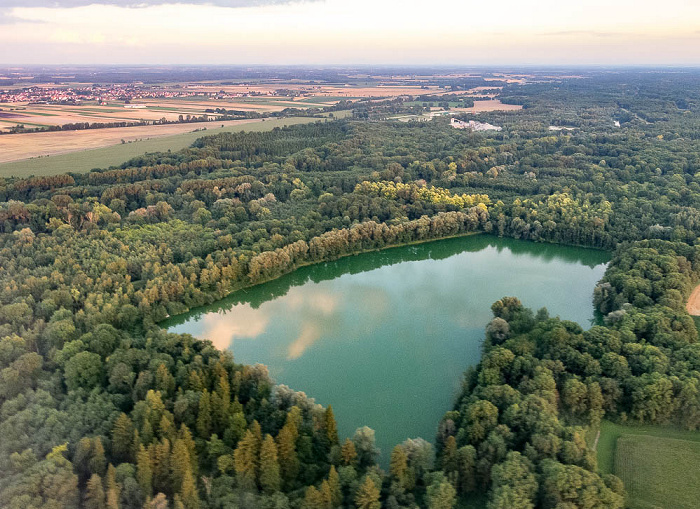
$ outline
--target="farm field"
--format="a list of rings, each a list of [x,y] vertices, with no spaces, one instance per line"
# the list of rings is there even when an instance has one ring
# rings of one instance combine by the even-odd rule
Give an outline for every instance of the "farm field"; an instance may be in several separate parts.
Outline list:
[[[266,131],[285,126],[312,122],[320,119],[311,117],[290,117],[292,118],[241,121],[220,122],[207,124],[207,130],[194,131],[193,127],[200,124],[181,124],[170,126],[156,126],[161,127],[187,127],[188,132],[133,141],[129,143],[121,144],[118,138],[112,141],[110,146],[88,150],[78,150],[49,157],[38,157],[11,162],[0,163],[0,177],[14,176],[18,177],[54,175],[69,172],[86,172],[96,168],[104,168],[120,164],[134,157],[150,152],[177,150],[188,147],[199,137],[227,132],[252,131]],[[36,133],[40,137],[58,134],[99,134],[109,129],[102,130],[47,133]],[[0,136],[0,148],[5,139],[26,137],[33,134]],[[140,129],[138,128],[117,129],[122,137],[126,129]],[[211,126],[219,126],[228,123],[224,128]],[[0,157],[5,154],[2,150]]]
[[[673,509],[696,509],[700,500],[700,471],[697,467],[700,462],[700,443],[677,439],[638,435],[623,435],[618,439],[615,457],[615,474],[623,480],[628,493],[628,506],[632,509],[650,509],[654,508]]]
[[[224,109],[229,111],[264,112],[278,112],[288,108],[320,108],[333,105],[342,100],[352,100],[375,97],[393,97],[404,95],[427,93],[445,93],[436,87],[422,89],[418,86],[382,86],[364,87],[289,85],[282,84],[249,86],[245,85],[225,86],[216,83],[206,86],[186,85],[184,89],[179,85],[159,92],[196,94],[163,98],[135,98],[131,104],[113,100],[100,104],[94,101],[88,101],[81,104],[38,104],[27,102],[12,102],[0,105],[0,131],[8,131],[19,124],[37,128],[76,123],[94,123],[156,121],[163,119],[171,122],[188,115],[217,117],[211,110]],[[281,87],[290,91],[288,95],[278,95]],[[221,98],[214,97],[219,93],[224,94]]]
[[[229,121],[140,126],[124,128],[113,128],[37,133],[30,133],[6,135],[0,137],[0,163],[18,161],[35,157],[43,157],[84,150],[94,149],[121,143],[122,139],[127,142],[132,142],[140,139],[162,137],[191,132],[197,129],[226,126],[227,127],[261,122],[258,118],[251,120],[235,120]]]
[[[164,119],[170,122],[176,122],[181,115],[201,116],[206,114],[213,118],[218,115],[205,111],[219,109],[254,112],[277,112],[290,107],[299,107],[304,108],[330,106],[334,101],[324,101],[313,99],[305,103],[296,102],[287,97],[257,97],[222,100],[211,100],[201,97],[192,98],[166,99],[147,99],[137,100],[130,106],[119,103],[72,105],[15,103],[3,106],[0,112],[0,130],[6,131],[19,124],[29,127],[45,127],[75,123],[95,123],[157,121]]]
[[[597,445],[598,470],[603,474],[612,473],[622,478],[630,497],[630,508],[635,509],[650,509],[656,507],[667,509],[683,509],[698,507],[694,502],[700,499],[700,473],[696,466],[700,461],[700,433],[659,426],[626,426],[603,420]]]
[[[89,101],[79,104],[39,104],[26,101],[5,103],[0,106],[0,131],[8,131],[19,124],[37,128],[76,123],[94,123],[156,121],[163,119],[170,122],[178,120],[180,116],[218,116],[211,110],[224,109],[229,111],[264,112],[277,112],[289,108],[320,108],[333,105],[342,100],[352,100],[372,98],[388,98],[400,96],[426,94],[441,95],[448,92],[435,86],[429,87],[383,84],[369,86],[289,84],[227,85],[213,83],[204,85],[173,84],[160,89],[157,93],[172,94],[173,97],[137,97],[127,104],[122,101],[109,100],[104,103]],[[456,93],[470,95],[475,90]],[[484,105],[485,111],[489,111],[490,105]]]

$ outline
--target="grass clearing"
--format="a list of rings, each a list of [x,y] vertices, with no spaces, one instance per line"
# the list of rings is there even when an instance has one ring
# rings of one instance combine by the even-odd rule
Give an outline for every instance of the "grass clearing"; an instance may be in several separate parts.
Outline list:
[[[89,150],[85,150],[0,164],[0,177],[21,177],[55,175],[70,172],[86,172],[96,168],[105,168],[119,165],[130,159],[150,152],[175,151],[188,147],[196,140],[202,137],[227,132],[251,131],[258,132],[271,130],[275,128],[318,121],[318,118],[306,117],[293,117],[278,119],[268,119],[264,121],[242,122],[224,127],[210,127],[222,124],[213,122],[206,125],[207,130],[153,138]],[[93,131],[80,131],[87,133],[98,133],[105,130],[95,130]],[[193,131],[198,124],[186,124]],[[127,133],[130,128],[125,128],[122,132]],[[10,136],[28,136],[26,135],[6,135]],[[54,133],[40,133],[45,135]]]
[[[697,509],[700,499],[700,442],[644,435],[622,435],[617,441],[615,456],[615,473],[624,481],[629,497],[628,504],[631,509],[650,509],[654,508],[673,509]]]

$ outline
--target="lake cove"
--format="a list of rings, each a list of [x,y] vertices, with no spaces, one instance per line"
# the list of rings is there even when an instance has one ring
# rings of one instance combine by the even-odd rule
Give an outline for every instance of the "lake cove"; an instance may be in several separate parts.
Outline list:
[[[238,363],[267,365],[274,380],[314,397],[318,403],[333,406],[341,437],[351,436],[355,429],[366,424],[376,431],[377,444],[382,450],[382,463],[386,464],[392,447],[408,438],[421,437],[433,441],[441,414],[450,409],[464,371],[478,362],[485,327],[492,317],[490,304],[504,296],[518,296],[524,305],[535,310],[545,306],[551,315],[576,322],[589,329],[594,316],[592,297],[594,286],[604,273],[609,254],[602,251],[513,240],[484,235],[476,235],[372,252],[302,268],[278,279],[234,294],[212,305],[170,319],[161,324],[170,331],[208,339],[221,349],[231,349]]]

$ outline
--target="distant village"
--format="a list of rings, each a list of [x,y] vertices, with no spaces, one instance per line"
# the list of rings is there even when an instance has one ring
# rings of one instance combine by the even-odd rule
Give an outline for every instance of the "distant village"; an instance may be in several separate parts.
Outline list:
[[[184,85],[181,89],[146,86],[141,86],[137,84],[127,85],[109,85],[103,86],[97,85],[78,87],[57,87],[35,86],[19,89],[12,89],[0,90],[0,103],[58,104],[65,105],[79,105],[84,102],[96,102],[101,105],[105,105],[109,102],[123,102],[127,104],[133,100],[146,99],[172,99],[198,97],[206,99],[232,99],[244,97],[289,95],[289,90],[278,90],[266,92],[253,91],[244,93],[240,92],[190,90],[188,85]]]

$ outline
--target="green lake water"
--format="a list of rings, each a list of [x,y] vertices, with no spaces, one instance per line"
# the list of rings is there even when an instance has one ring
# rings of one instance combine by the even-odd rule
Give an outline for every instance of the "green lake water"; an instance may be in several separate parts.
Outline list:
[[[485,327],[491,318],[490,304],[504,296],[517,296],[527,306],[536,310],[545,306],[553,316],[575,321],[587,329],[593,321],[592,291],[604,273],[609,254],[601,251],[477,235],[367,253],[306,267],[268,283],[235,293],[215,304],[170,319],[162,325],[172,331],[210,340],[220,349],[231,349],[238,363],[267,365],[275,381],[307,394],[323,405],[332,404],[342,438],[351,435],[357,427],[367,425],[374,429],[384,462],[393,446],[410,437],[422,437],[432,442],[440,416],[451,408],[464,371],[479,360]]]

